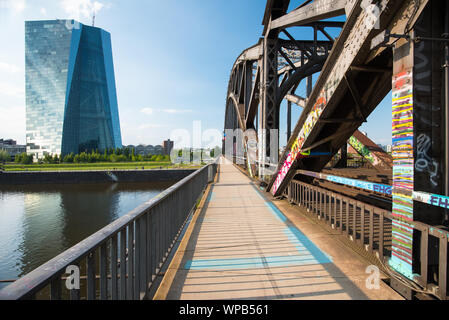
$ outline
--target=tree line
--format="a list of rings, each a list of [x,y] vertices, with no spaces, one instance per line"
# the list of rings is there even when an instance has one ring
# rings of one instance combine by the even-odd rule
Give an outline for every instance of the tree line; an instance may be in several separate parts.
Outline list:
[[[144,162],[148,161],[155,162],[165,162],[170,161],[170,155],[150,155],[152,154],[144,155],[136,154],[135,149],[123,148],[112,148],[100,152],[97,150],[89,152],[83,152],[76,154],[72,153],[62,156],[46,154],[43,158],[38,160],[38,163],[50,164],[71,163],[89,163],[110,162],[114,163],[119,162]],[[15,163],[26,164],[32,164],[34,159],[32,155],[28,155],[27,153],[23,153],[15,157]]]

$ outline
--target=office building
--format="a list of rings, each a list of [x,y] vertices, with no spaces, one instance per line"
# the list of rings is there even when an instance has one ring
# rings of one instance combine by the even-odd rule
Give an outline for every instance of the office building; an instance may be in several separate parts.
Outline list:
[[[26,95],[26,130],[27,152],[35,155],[35,159],[42,158],[45,154],[62,155],[87,151],[122,147],[112,54],[110,34],[102,29],[85,25],[73,20],[51,20],[47,21],[25,21]]]

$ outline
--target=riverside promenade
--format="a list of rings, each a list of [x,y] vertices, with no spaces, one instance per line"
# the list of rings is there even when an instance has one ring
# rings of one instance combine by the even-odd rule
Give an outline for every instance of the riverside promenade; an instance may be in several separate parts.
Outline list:
[[[382,281],[375,282],[369,281],[372,285],[367,285],[367,279],[373,273],[367,273],[369,263],[355,252],[333,239],[334,235],[309,219],[301,213],[301,208],[291,205],[285,201],[269,200],[254,182],[229,162],[224,160],[220,167],[216,180],[208,188],[187,229],[156,293],[154,299],[176,300],[181,299],[201,300],[210,299],[299,299],[336,300],[403,299]]]

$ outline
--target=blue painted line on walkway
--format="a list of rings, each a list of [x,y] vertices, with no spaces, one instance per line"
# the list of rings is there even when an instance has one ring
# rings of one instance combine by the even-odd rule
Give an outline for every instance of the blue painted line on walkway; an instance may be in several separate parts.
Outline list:
[[[283,256],[279,256],[267,257],[264,259],[260,257],[246,258],[215,259],[193,260],[189,260],[185,265],[185,269],[195,270],[216,269],[222,270],[231,269],[254,269],[270,267],[278,267],[295,265],[302,266],[304,265],[321,264],[321,262],[317,260],[310,254],[303,254],[305,255]]]
[[[282,213],[273,203],[265,201],[266,206],[268,207],[271,213],[275,215],[275,217],[279,219],[280,221],[285,223],[287,220],[287,218]]]
[[[214,197],[214,192],[210,191],[208,196],[206,200],[208,202],[212,201]]]
[[[288,256],[284,256],[241,258],[217,259],[206,259],[190,260],[186,262],[185,269],[196,270],[214,269],[215,270],[238,269],[245,269],[288,266],[295,265],[299,265],[324,264],[332,262],[332,258],[322,251],[308,238],[297,228],[291,224],[287,218],[273,203],[269,201],[255,188],[257,195],[262,199],[269,210],[278,220],[286,225],[283,231],[290,243],[295,246],[299,254]],[[211,192],[208,197],[207,201],[211,201],[213,197],[213,192]]]
[[[287,224],[287,226],[284,232],[292,243],[301,245],[301,247],[305,247],[320,263],[331,263],[332,259],[322,251],[308,238],[296,227],[291,224],[286,217],[273,203],[268,201],[264,199],[265,203],[269,208],[271,213],[275,215],[279,220]]]
[[[326,254],[321,250],[308,238],[298,229],[294,225],[286,228],[284,232],[287,236],[287,237],[291,242],[298,241],[301,245],[305,247],[310,254],[318,261],[322,264],[331,263],[332,261],[331,257]]]

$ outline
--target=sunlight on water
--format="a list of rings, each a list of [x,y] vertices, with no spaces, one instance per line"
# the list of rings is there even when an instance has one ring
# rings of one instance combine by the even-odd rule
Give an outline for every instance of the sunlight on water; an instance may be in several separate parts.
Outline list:
[[[173,184],[169,182],[161,183],[135,183],[101,184],[57,185],[14,186],[0,186],[0,280],[16,279],[31,271],[77,243],[155,196]],[[0,288],[8,285],[0,282]]]

